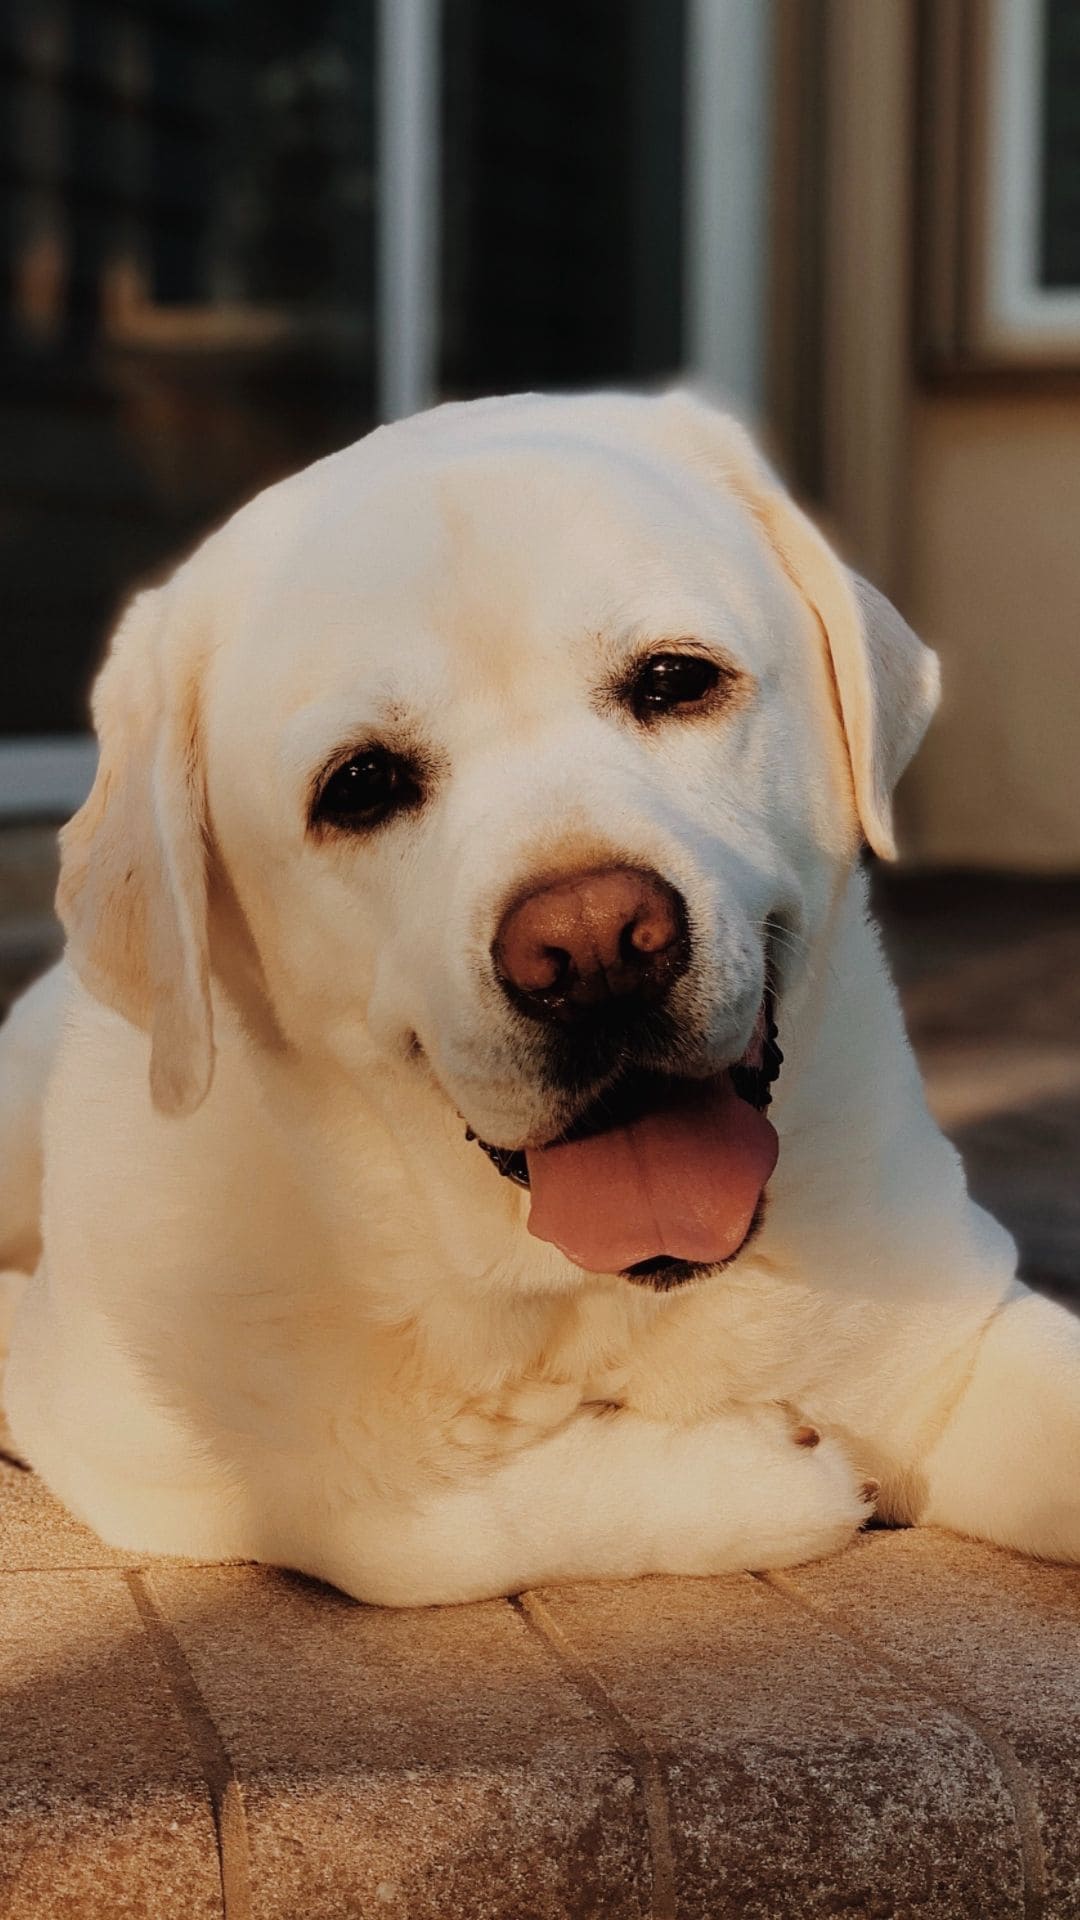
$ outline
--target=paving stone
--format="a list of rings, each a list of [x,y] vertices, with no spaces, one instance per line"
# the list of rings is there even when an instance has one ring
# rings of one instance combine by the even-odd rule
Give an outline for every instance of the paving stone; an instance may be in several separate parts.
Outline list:
[[[723,1581],[652,1580],[627,1586],[592,1585],[546,1592],[541,1603],[552,1624],[655,1755],[666,1786],[679,1920],[818,1920],[819,1915],[924,1915],[935,1920],[1020,1915],[1025,1912],[1021,1847],[1012,1800],[996,1759],[977,1732],[921,1692],[750,1577]],[[863,1582],[872,1580],[873,1554],[860,1560]]]
[[[253,1920],[336,1920],[354,1914],[396,1920],[557,1920],[572,1916],[640,1916],[650,1913],[650,1868],[640,1780],[619,1736],[566,1676],[551,1652],[509,1603],[414,1612],[369,1610],[299,1577],[239,1569],[194,1571],[171,1566],[148,1575],[154,1598],[175,1633],[227,1750],[243,1794]]]
[[[222,1913],[221,1882],[210,1798],[187,1733],[122,1573],[112,1571],[59,1573],[5,1573],[0,1580],[0,1685],[3,1695],[3,1737],[0,1743],[0,1911],[9,1920],[211,1920]]]
[[[826,1621],[870,1643],[970,1722],[977,1721],[999,1751],[1007,1773],[1013,1760],[1013,1791],[1027,1835],[1031,1875],[1045,1884],[1045,1915],[1061,1920],[1080,1915],[1080,1570],[1043,1564],[927,1529],[868,1535],[849,1554],[786,1574],[783,1581]]]
[[[41,1555],[86,1552],[88,1540],[14,1469],[0,1479],[0,1515],[25,1500],[22,1525],[8,1525],[0,1558],[0,1651],[6,1707],[0,1753],[0,1910],[18,1920],[220,1914],[222,1881],[230,1920],[333,1920],[350,1915],[406,1920],[557,1920],[574,1915],[765,1920],[841,1915],[1067,1919],[1080,1913],[1080,1575],[932,1532],[874,1532],[836,1560],[764,1579],[661,1580],[562,1589],[479,1607],[396,1613],[363,1608],[312,1582],[259,1569],[154,1564],[141,1573],[74,1565],[20,1573],[38,1514]]]

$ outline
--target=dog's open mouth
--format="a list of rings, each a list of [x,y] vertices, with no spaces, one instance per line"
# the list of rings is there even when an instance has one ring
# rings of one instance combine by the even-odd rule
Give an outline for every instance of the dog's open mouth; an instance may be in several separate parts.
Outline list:
[[[760,1218],[763,1191],[778,1159],[778,1137],[766,1114],[782,1060],[770,995],[765,995],[752,1042],[740,1061],[708,1080],[682,1079],[643,1070],[630,1070],[602,1094],[564,1133],[543,1147],[509,1151],[478,1142],[503,1174],[531,1188],[530,1233],[559,1247],[576,1264],[592,1272],[616,1272],[661,1288],[732,1260],[745,1244]]]

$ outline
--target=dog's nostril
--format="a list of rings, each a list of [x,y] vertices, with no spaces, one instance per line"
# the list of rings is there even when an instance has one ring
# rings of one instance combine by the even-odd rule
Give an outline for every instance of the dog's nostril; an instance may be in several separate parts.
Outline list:
[[[571,957],[568,951],[559,947],[547,949],[547,954],[553,969],[553,977],[549,985],[555,988],[562,988],[569,979],[572,969]]]
[[[527,960],[523,969],[527,973],[528,983],[525,990],[549,992],[560,989],[568,980],[571,969],[570,954],[563,948],[549,946],[538,949],[530,965]]]
[[[622,946],[625,959],[631,959],[635,953],[647,955],[666,951],[678,938],[679,928],[674,911],[669,909],[665,901],[659,903],[662,910],[640,915],[623,931]]]

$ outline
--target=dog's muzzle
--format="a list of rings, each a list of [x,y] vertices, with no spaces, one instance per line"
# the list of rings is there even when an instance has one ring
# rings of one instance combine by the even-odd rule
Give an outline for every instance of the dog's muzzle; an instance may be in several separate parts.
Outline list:
[[[674,1268],[683,1276],[727,1263],[742,1249],[761,1218],[763,1191],[778,1158],[778,1137],[766,1116],[782,1063],[772,996],[766,993],[747,1053],[722,1073],[707,1080],[686,1079],[642,1069],[623,1071],[557,1138],[540,1148],[505,1149],[479,1139],[468,1130],[502,1175],[532,1190],[529,1231],[557,1246],[586,1271],[621,1272],[658,1284],[670,1284]]]

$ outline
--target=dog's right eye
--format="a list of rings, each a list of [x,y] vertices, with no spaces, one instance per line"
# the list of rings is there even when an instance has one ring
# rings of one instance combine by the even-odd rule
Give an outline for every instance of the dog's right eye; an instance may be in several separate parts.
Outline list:
[[[379,825],[391,815],[415,806],[421,798],[421,789],[415,770],[403,757],[380,745],[360,749],[329,774],[319,789],[312,811],[312,823],[349,831],[363,831]]]

